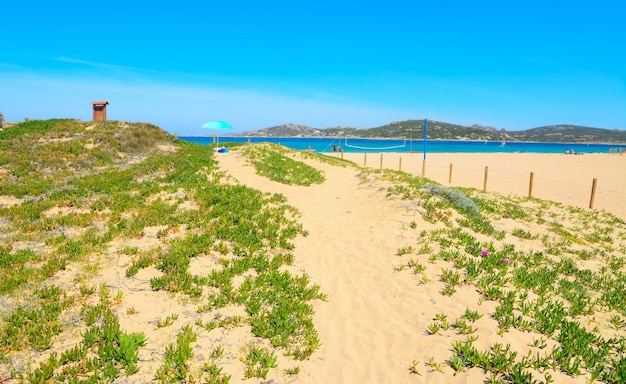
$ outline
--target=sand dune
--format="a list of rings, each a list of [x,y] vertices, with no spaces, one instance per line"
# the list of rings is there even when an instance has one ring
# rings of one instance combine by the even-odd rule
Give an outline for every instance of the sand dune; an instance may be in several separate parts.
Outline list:
[[[500,304],[497,300],[486,300],[473,283],[459,285],[452,296],[443,295],[442,269],[452,267],[452,262],[428,258],[437,251],[412,251],[410,256],[398,254],[402,247],[418,247],[425,235],[421,232],[445,228],[441,221],[426,222],[421,202],[387,194],[387,183],[359,169],[335,166],[304,158],[297,151],[289,155],[323,171],[327,181],[306,187],[280,184],[258,175],[238,150],[216,155],[220,168],[237,182],[264,192],[281,193],[302,215],[298,218],[309,235],[296,237],[294,273],[309,275],[311,283],[319,285],[327,300],[314,302],[314,321],[321,345],[308,360],[299,361],[280,355],[278,367],[272,370],[267,380],[247,379],[246,383],[483,383],[489,375],[480,369],[464,369],[456,374],[447,363],[452,354],[450,345],[467,337],[451,330],[432,336],[426,331],[437,316],[444,315],[452,322],[461,318],[466,309],[476,310],[481,317],[473,323],[476,346],[484,350],[496,343],[508,344],[521,355],[529,352],[531,343],[542,335],[513,328],[500,335],[493,313]],[[483,189],[484,171],[488,167],[487,190],[509,195],[527,196],[529,172],[535,172],[533,196],[588,210],[592,179],[598,179],[595,206],[626,219],[626,156],[588,154],[580,156],[524,154],[431,154],[427,159],[425,176],[441,184]],[[141,383],[152,382],[163,359],[162,351],[184,324],[194,324],[204,316],[178,296],[151,290],[150,279],[159,273],[154,266],[144,269],[131,279],[124,274],[133,257],[120,251],[125,247],[151,248],[160,241],[157,236],[162,226],[146,227],[142,237],[113,243],[97,262],[101,263],[99,273],[89,282],[97,286],[101,284],[124,294],[116,308],[121,327],[131,332],[147,332],[149,343],[139,351],[140,371],[124,382]],[[194,370],[203,363],[217,345],[224,345],[229,351],[220,364],[235,383],[244,381],[241,347],[253,337],[250,324],[231,329],[215,329],[213,333],[201,332],[195,347]],[[385,154],[382,167],[398,169],[402,157],[402,171],[421,175],[423,163],[422,154]],[[547,230],[535,220],[506,220],[496,217],[492,225],[510,233],[514,227],[532,234]],[[601,310],[583,320],[586,326],[600,325],[608,337],[626,338],[626,329],[610,329],[609,311]],[[54,275],[55,284],[73,289],[81,269],[71,265]],[[504,242],[525,251],[546,250],[539,239],[525,240],[508,234]],[[193,260],[191,268],[195,274],[206,275],[217,266],[215,256],[208,255]],[[588,383],[590,375],[570,376],[557,370],[549,372],[556,383]],[[614,236],[613,250],[605,252],[622,257],[626,245],[626,231],[622,225]],[[60,348],[68,348],[79,342],[81,329],[74,329],[72,335],[64,335]],[[417,258],[425,268],[421,275],[404,269],[410,258]],[[581,260],[582,267],[598,270],[610,259]],[[174,314],[179,315],[171,327],[157,328],[156,322]],[[366,166],[380,168],[380,154],[369,154]],[[568,209],[562,209],[549,218],[555,221],[567,220]],[[364,154],[343,154],[359,165],[363,165]],[[0,205],[10,206],[21,203],[0,195]],[[31,356],[36,364],[44,357],[28,350],[23,356]],[[301,370],[297,375],[286,374],[284,369],[296,366]],[[69,213],[62,209],[53,209],[46,214],[63,215]],[[493,241],[492,237],[476,235],[481,243]],[[236,315],[246,316],[242,308],[236,308]],[[452,183],[449,182],[451,162],[453,166]],[[534,377],[544,380],[544,371]],[[566,230],[578,231],[574,225]]]
[[[310,234],[297,240],[295,252],[299,267],[328,295],[328,301],[316,305],[315,322],[323,345],[309,360],[301,363],[302,371],[293,382],[310,383],[405,383],[482,383],[486,375],[476,370],[468,370],[453,376],[448,367],[445,375],[425,365],[429,359],[444,366],[450,355],[450,346],[454,340],[462,340],[457,336],[433,337],[426,334],[427,327],[437,313],[446,313],[451,319],[460,317],[467,307],[476,307],[480,296],[473,287],[461,287],[454,297],[441,296],[442,284],[438,281],[421,285],[416,275],[395,273],[393,266],[402,263],[396,251],[401,247],[416,243],[421,229],[434,229],[437,225],[424,222],[409,201],[387,197],[376,180],[363,181],[354,169],[311,163],[325,172],[326,182],[308,187],[288,186],[259,177],[237,152],[218,157],[221,167],[243,184],[266,192],[281,193],[302,213],[301,221]],[[482,188],[483,182],[480,167],[490,166],[490,189],[503,193],[527,193],[528,188],[521,176],[526,170],[536,170],[537,183],[536,196],[575,205],[584,206],[589,197],[573,191],[572,186],[597,176],[609,188],[617,191],[615,199],[623,201],[626,173],[622,172],[620,178],[612,178],[626,162],[626,158],[595,155],[575,157],[521,154],[501,155],[441,155],[429,156],[427,176],[447,185],[449,162],[455,163],[453,184]],[[415,154],[384,154],[384,163],[398,165],[399,157],[403,157],[403,170],[413,173],[421,172],[422,158]],[[503,339],[496,334],[498,326],[493,318],[484,315],[476,324],[482,342]],[[523,350],[530,341],[530,335],[517,331],[507,333],[506,341]],[[598,206],[622,215],[626,212],[601,192],[598,196]],[[573,378],[555,371],[553,376],[558,383],[586,383],[585,377]],[[484,313],[494,312],[495,302],[485,302],[479,308]],[[441,267],[436,264],[428,266],[431,278],[436,280]],[[362,165],[363,154],[345,154],[346,158]],[[569,186],[563,190],[549,187],[544,180]],[[420,375],[411,375],[409,369],[416,361]],[[370,155],[370,166],[377,168],[380,160]],[[411,229],[411,223],[417,223],[417,229]]]

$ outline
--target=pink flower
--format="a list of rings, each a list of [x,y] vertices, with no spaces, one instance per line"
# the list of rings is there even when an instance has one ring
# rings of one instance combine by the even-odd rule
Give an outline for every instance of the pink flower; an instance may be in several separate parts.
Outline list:
[[[511,216],[507,213],[506,213],[502,216],[505,218],[509,218]]]
[[[488,251],[483,249],[481,252],[481,256],[482,255],[484,256],[489,254],[489,253]]]
[[[468,248],[470,249],[474,249],[474,246],[473,245],[469,245]]]
[[[510,260],[507,258],[506,258],[502,260],[504,264],[505,263],[509,263]]]

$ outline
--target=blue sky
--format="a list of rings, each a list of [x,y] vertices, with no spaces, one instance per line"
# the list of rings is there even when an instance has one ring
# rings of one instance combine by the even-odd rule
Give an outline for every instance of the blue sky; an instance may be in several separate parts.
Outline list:
[[[22,1],[3,4],[0,28],[0,110],[8,121],[65,117],[91,120],[91,100],[109,100],[108,119],[153,123],[180,135],[213,134],[199,127],[208,120],[226,120],[238,131],[254,130],[291,122],[318,128],[338,126],[369,128],[407,119],[428,119],[464,125],[480,124],[515,130],[555,124],[571,124],[613,129],[626,127],[626,5],[621,0],[585,2],[577,1],[403,1],[249,1],[161,2],[112,0],[103,2],[69,1]]]

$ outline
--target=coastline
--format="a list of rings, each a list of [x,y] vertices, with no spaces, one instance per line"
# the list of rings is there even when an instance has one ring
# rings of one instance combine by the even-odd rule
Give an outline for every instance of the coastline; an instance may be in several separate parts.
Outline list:
[[[315,137],[311,138],[297,137],[229,137],[219,136],[197,137],[181,136],[180,139],[205,145],[209,145],[215,142],[228,147],[228,143],[252,143],[256,144],[266,142],[277,144],[296,150],[306,150],[323,153],[330,153],[333,146],[340,147],[345,153],[381,153],[399,152],[424,154],[423,140],[399,139],[373,139],[351,138],[351,144],[346,143],[345,138],[337,138]],[[509,142],[504,146],[497,141],[443,140],[428,140],[426,150],[427,154],[438,153],[553,153],[562,154],[573,150],[577,153],[595,153],[608,154],[626,150],[626,144],[606,144],[584,143],[561,143],[527,142],[523,141]]]
[[[410,140],[417,143],[423,143],[423,138],[395,137],[372,137],[350,136],[256,136],[232,134],[226,135],[214,135],[190,135],[180,136],[181,139],[188,138],[204,138],[209,139],[215,136],[221,139],[235,138],[240,139],[246,139],[250,138],[259,139],[301,139],[305,140],[310,139],[322,139],[337,140],[348,139],[371,140],[387,140],[391,141]],[[626,148],[626,142],[617,143],[613,142],[592,141],[586,142],[551,142],[527,140],[513,140],[507,139],[507,143],[551,144],[566,145],[602,145],[622,147]],[[501,140],[485,140],[465,138],[459,139],[447,139],[429,138],[426,142],[448,142],[471,143],[481,143],[485,142],[492,143],[501,143]]]

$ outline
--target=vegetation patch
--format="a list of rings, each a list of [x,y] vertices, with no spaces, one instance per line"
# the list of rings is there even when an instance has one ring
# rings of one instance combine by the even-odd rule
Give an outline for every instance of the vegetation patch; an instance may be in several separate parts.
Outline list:
[[[243,152],[255,168],[257,173],[270,179],[284,184],[308,186],[312,184],[317,184],[322,183],[325,179],[323,173],[319,170],[302,162],[294,160],[286,155],[289,151],[285,148],[274,144],[261,144],[243,147]]]
[[[102,265],[110,265],[111,254],[128,259],[122,285],[132,284],[147,267],[159,272],[149,278],[149,290],[168,293],[176,300],[193,302],[199,310],[184,314],[176,312],[146,321],[146,326],[156,331],[180,324],[182,330],[159,352],[154,356],[162,356],[161,367],[153,379],[160,382],[194,381],[199,378],[226,384],[231,378],[214,361],[193,359],[192,346],[197,338],[211,339],[211,329],[249,326],[253,337],[266,338],[271,346],[267,355],[286,354],[296,359],[307,359],[320,344],[312,320],[311,301],[326,298],[305,276],[292,275],[280,268],[293,263],[293,237],[306,234],[297,220],[299,214],[283,197],[221,182],[224,174],[217,170],[213,147],[183,142],[152,125],[109,121],[88,123],[70,119],[25,122],[0,133],[0,164],[6,175],[0,181],[0,195],[24,198],[21,205],[0,208],[3,235],[0,239],[0,295],[10,295],[10,302],[20,302],[19,297],[34,297],[27,305],[8,307],[0,321],[0,372],[31,382],[64,381],[107,382],[130,380],[143,374],[138,356],[150,340],[146,335],[122,330],[118,309],[127,299],[121,291],[111,299],[107,285],[101,285],[99,303],[90,297],[97,291],[86,287]],[[288,157],[268,152],[266,163],[278,173],[286,169],[293,181],[306,185],[324,180],[319,172]],[[249,365],[256,375],[275,368],[270,358]],[[60,339],[80,331],[81,337],[72,348],[60,347]],[[201,260],[210,267],[205,274],[191,270],[192,260]],[[139,319],[143,313],[135,306],[127,306],[124,314]],[[234,317],[221,314],[226,307],[242,309]],[[81,320],[65,321],[80,312]],[[42,361],[34,364],[33,350]],[[204,314],[213,320],[202,321]],[[59,285],[49,285],[53,278]]]
[[[472,285],[478,293],[475,303],[456,321],[438,313],[424,332],[432,337],[457,335],[461,340],[450,345],[452,353],[445,365],[455,374],[470,369],[480,369],[489,377],[488,382],[509,383],[554,383],[553,372],[589,378],[589,382],[622,382],[625,376],[626,344],[623,319],[626,314],[625,266],[626,249],[622,240],[626,230],[624,223],[610,214],[566,208],[559,204],[534,199],[510,197],[503,198],[469,189],[459,190],[433,186],[418,178],[394,175],[390,177],[395,183],[388,192],[419,202],[425,209],[422,216],[457,217],[445,220],[446,228],[421,232],[419,244],[408,244],[399,255],[408,257],[408,262],[394,269],[422,275],[420,285],[442,283],[441,295],[454,296],[460,286]],[[488,349],[477,347],[474,322],[480,322],[482,317],[477,314],[486,300],[495,304],[488,317],[496,321],[502,341],[493,341]],[[536,341],[523,350],[505,342],[508,332],[530,333]],[[503,220],[513,220],[516,226],[509,233],[521,242],[529,242],[525,251],[505,241],[509,230],[497,229],[496,224]],[[429,270],[440,277],[438,282],[422,278]],[[445,369],[431,358],[431,368],[440,373]],[[437,263],[441,272],[434,272],[429,265]],[[617,243],[603,234],[616,234]],[[536,233],[544,233],[539,245]],[[441,198],[435,204],[429,195]],[[418,372],[415,363],[408,371]],[[584,240],[577,233],[587,233]]]

